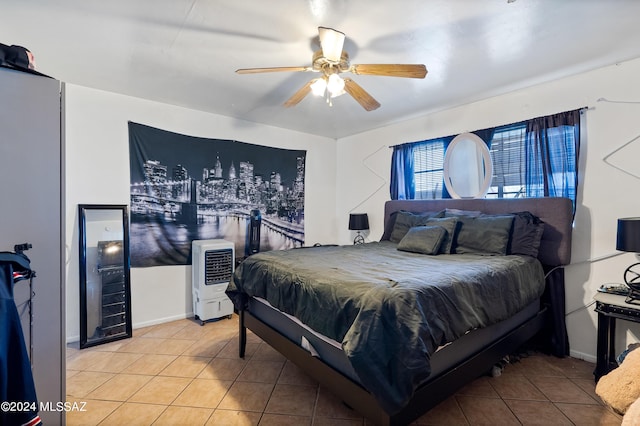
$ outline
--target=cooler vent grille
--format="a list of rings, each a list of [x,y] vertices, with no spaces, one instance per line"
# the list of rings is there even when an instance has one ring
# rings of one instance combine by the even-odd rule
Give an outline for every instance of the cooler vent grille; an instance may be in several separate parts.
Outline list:
[[[230,281],[233,270],[233,249],[220,249],[218,250],[209,250],[205,251],[205,257],[204,261],[205,265],[205,285],[212,285]]]

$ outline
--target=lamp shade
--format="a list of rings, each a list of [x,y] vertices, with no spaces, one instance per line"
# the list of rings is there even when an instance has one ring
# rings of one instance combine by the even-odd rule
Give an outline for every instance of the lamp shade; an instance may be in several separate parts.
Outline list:
[[[350,214],[349,219],[349,230],[365,230],[369,229],[368,215],[365,213],[357,213],[353,214]]]
[[[631,217],[629,218],[622,218],[618,219],[616,249],[622,251],[640,253],[640,217]]]
[[[339,62],[341,58],[345,38],[345,34],[332,28],[322,27],[318,27],[320,44],[322,49],[323,56],[330,61],[335,62]]]

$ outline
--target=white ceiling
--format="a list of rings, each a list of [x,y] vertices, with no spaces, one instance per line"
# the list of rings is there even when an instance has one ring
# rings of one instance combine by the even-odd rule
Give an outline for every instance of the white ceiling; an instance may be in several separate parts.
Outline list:
[[[0,43],[27,46],[35,55],[39,71],[61,81],[333,138],[351,135],[426,113],[474,101],[565,76],[640,57],[640,1],[631,0],[286,0],[0,0]],[[310,65],[313,51],[318,49],[317,26],[328,26],[346,33],[345,47],[354,63],[424,63],[429,71],[425,80],[375,76],[350,76],[383,105],[369,113],[347,95],[336,98],[330,108],[323,99],[309,95],[296,107],[286,108],[281,105],[316,74],[299,72],[239,75],[234,72],[237,68]]]

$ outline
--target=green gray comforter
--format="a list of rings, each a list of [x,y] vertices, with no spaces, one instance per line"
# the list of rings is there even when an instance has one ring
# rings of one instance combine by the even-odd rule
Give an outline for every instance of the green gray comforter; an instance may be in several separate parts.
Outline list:
[[[394,243],[384,241],[352,246],[328,246],[259,253],[249,257],[237,268],[228,291],[264,298],[274,307],[294,316],[314,330],[339,342],[364,386],[373,394],[388,413],[393,414],[406,404],[417,387],[428,378],[430,371],[429,359],[438,347],[454,340],[470,330],[487,326],[508,318],[541,296],[544,289],[544,276],[542,267],[536,259],[526,256],[441,255],[431,256],[398,251]]]

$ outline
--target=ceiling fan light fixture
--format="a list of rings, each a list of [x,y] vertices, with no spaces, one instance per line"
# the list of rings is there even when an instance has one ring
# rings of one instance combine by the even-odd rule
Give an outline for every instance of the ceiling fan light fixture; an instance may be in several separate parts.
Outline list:
[[[346,93],[347,92],[343,89],[340,90],[340,91],[333,93],[331,93],[331,98],[339,97],[340,96]]]
[[[311,92],[316,96],[324,96],[332,98],[337,97],[345,93],[346,93],[344,89],[345,83],[343,79],[337,74],[333,74],[329,76],[324,76],[320,78],[314,80],[310,85]]]
[[[332,28],[322,27],[318,27],[319,35],[319,39],[324,57],[328,60],[336,63],[340,62],[343,47],[345,39],[345,34]]]
[[[327,88],[328,92],[330,93],[331,97],[336,97],[341,95],[345,93],[344,87],[345,83],[343,79],[337,74],[332,74],[328,77]]]
[[[324,76],[315,80],[310,86],[313,95],[318,96],[324,96],[326,88],[327,88],[327,83]]]

